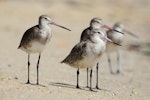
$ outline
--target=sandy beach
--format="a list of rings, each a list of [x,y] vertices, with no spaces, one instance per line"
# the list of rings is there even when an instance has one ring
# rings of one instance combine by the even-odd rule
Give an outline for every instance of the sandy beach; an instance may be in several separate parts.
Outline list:
[[[150,0],[87,0],[42,0],[0,0],[0,47],[1,45],[0,54],[0,100],[149,100],[150,96],[150,33],[149,35],[150,29]],[[101,89],[94,92],[89,91],[86,87],[86,70],[82,69],[80,72],[80,83],[81,89],[76,89],[76,69],[64,64],[59,63],[67,56],[74,45],[79,42],[81,33],[84,29],[88,27],[90,20],[94,17],[98,17],[102,18],[105,23],[111,26],[116,22],[120,22],[124,24],[127,29],[135,33],[139,38],[137,39],[129,35],[125,35],[125,40],[121,49],[121,64],[123,72],[123,75],[110,75],[106,54],[103,55],[100,62],[99,75],[99,85]],[[31,56],[31,60],[30,79],[32,83],[31,85],[25,84],[27,80],[27,54],[17,48],[19,44],[23,34],[27,29],[38,23],[38,17],[43,14],[47,14],[56,22],[71,29],[71,32],[65,30],[51,25],[53,35],[51,41],[42,53],[39,71],[40,71],[40,86],[35,85],[36,81],[36,66],[38,55],[33,53]],[[96,69],[97,68],[93,67],[93,88],[95,87]],[[116,60],[114,52],[112,55],[113,62],[117,61]],[[134,48],[133,45],[138,45],[138,48]]]

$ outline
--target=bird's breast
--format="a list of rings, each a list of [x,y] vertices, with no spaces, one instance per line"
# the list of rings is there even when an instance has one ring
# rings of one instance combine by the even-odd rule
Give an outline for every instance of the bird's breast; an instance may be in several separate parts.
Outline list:
[[[41,33],[39,37],[39,42],[43,43],[41,44],[46,44],[50,41],[52,34],[51,35],[51,30],[41,30]]]
[[[99,54],[97,53],[102,52],[105,50],[106,44],[104,41],[101,41],[97,43],[94,43],[91,49],[95,54]]]
[[[87,47],[87,50],[86,51],[89,56],[92,56],[90,55],[94,56],[95,60],[96,59],[98,58],[99,60],[99,56],[100,58],[103,52],[104,52],[106,47],[106,43],[104,42],[101,42],[97,43],[89,43]]]

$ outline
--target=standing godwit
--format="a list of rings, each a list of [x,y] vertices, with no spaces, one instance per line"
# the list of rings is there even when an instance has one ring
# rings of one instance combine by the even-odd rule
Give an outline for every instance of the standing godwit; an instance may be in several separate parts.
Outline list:
[[[124,34],[121,34],[123,33],[127,33],[131,35],[132,36],[137,38],[137,36],[124,28],[124,25],[118,22],[119,23],[115,23],[113,27],[114,30],[119,30],[117,31],[123,32],[121,33],[111,30],[108,30],[107,33],[107,37],[109,38],[116,43],[121,44],[122,44],[122,43],[124,39]],[[112,67],[110,56],[110,54],[112,51],[116,51],[117,55],[117,69],[116,73],[119,74],[121,70],[120,63],[120,56],[119,49],[120,47],[116,45],[109,43],[107,43],[106,52],[107,52],[108,60],[110,71],[110,73],[114,73]]]
[[[83,31],[82,33],[80,42],[74,46],[70,53],[61,63],[65,63],[75,68],[77,68],[77,83],[76,88],[79,88],[79,69],[82,68],[90,68],[90,90],[92,90],[92,67],[98,62],[99,62],[101,56],[105,50],[106,46],[106,42],[107,40],[111,42],[113,42],[109,39],[108,39],[105,32],[102,28],[106,28],[111,29],[108,26],[104,25],[101,19],[99,18],[93,18],[90,23],[90,26]]]
[[[41,54],[41,53],[46,45],[48,44],[51,38],[52,32],[51,34],[51,29],[48,25],[50,24],[55,25],[62,28],[66,29],[70,31],[70,29],[69,29],[57,24],[53,21],[52,20],[48,15],[41,15],[39,18],[39,20],[38,25],[36,25],[27,30],[24,34],[21,41],[19,46],[18,49],[20,49],[24,51],[28,54],[28,79],[27,84],[30,84],[29,76],[30,66],[30,54],[33,53],[39,53],[39,55],[37,65],[37,83],[36,83],[38,86],[39,82],[39,73],[38,68],[39,70],[39,65]]]

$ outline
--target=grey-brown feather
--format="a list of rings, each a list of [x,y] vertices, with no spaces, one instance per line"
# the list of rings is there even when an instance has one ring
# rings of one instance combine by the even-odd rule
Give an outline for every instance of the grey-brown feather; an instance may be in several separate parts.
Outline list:
[[[41,36],[40,37],[41,33],[39,25],[35,25],[37,26],[34,26],[27,30],[24,34],[21,40],[20,44],[18,48],[22,47],[22,45],[25,49],[26,48],[31,45],[28,44],[32,41],[37,41],[43,44],[45,44],[48,40],[49,42],[49,36],[47,36],[44,40]]]
[[[74,46],[69,55],[62,61],[61,62],[61,63],[65,63],[73,66],[75,62],[79,61],[79,60],[83,59],[84,55],[86,55],[86,43],[87,42],[83,41]]]
[[[91,28],[89,27],[87,28],[83,31],[81,35],[80,42],[82,41],[86,41],[90,39],[90,36]]]

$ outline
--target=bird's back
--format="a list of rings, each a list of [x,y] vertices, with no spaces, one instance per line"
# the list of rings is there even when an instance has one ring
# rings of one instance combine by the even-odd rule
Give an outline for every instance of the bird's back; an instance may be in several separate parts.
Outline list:
[[[86,43],[85,42],[81,42],[77,44],[73,47],[73,48],[68,56],[62,61],[61,62],[61,63],[65,63],[70,65],[73,66],[74,66],[75,62],[76,62],[83,59],[83,57],[86,53],[86,49],[85,51],[86,47]]]
[[[51,35],[50,37],[50,33],[47,32],[51,32],[50,31],[46,31],[47,33],[44,33],[43,29],[40,28],[39,25],[35,25],[37,26],[34,26],[27,30],[24,34],[21,41],[19,47],[17,48],[24,50],[22,51],[31,52],[41,52],[43,49],[45,45],[50,39]]]
[[[86,28],[82,33],[80,38],[80,42],[83,41],[88,41],[86,40],[90,39],[90,31],[91,31],[90,27]]]
[[[22,46],[27,47],[25,46],[29,44],[27,43],[29,43],[33,40],[35,40],[33,39],[37,36],[35,36],[37,32],[38,34],[39,29],[38,25],[37,25],[35,26],[34,26],[27,30],[24,34],[22,38],[19,46],[18,49],[22,47]]]

